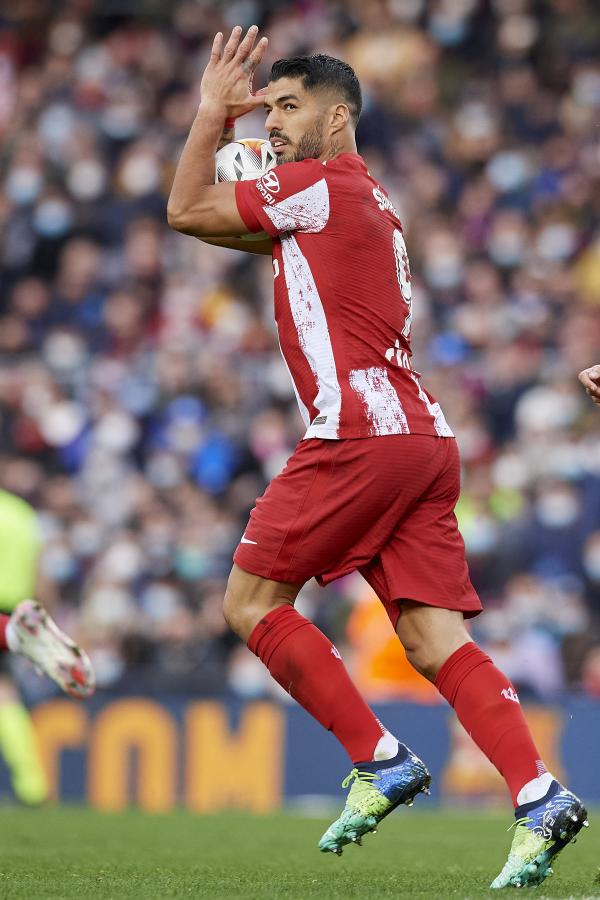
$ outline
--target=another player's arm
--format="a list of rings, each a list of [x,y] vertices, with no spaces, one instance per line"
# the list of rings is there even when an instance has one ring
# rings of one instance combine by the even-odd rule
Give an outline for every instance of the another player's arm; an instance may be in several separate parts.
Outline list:
[[[600,405],[600,365],[595,365],[588,368],[579,373],[579,379],[588,394],[596,404]]]
[[[249,247],[236,237],[249,232],[238,211],[233,183],[214,184],[215,168],[214,157],[223,134],[226,118],[240,116],[263,104],[262,97],[250,93],[249,81],[266,48],[267,39],[263,37],[253,51],[257,33],[256,25],[251,27],[240,43],[241,29],[236,25],[222,53],[223,35],[219,32],[214,39],[210,60],[203,75],[201,86],[201,102],[177,167],[167,207],[167,218],[170,226],[178,231],[219,245],[258,252],[270,252],[270,242],[251,242],[259,246]],[[268,251],[259,245],[269,243]]]

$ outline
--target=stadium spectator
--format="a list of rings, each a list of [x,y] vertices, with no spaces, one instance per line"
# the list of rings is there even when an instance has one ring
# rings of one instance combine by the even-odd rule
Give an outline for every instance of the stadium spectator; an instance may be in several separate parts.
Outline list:
[[[198,691],[264,692],[261,675],[215,614],[215,602],[252,502],[283,465],[302,429],[272,323],[270,262],[176,238],[165,224],[166,195],[194,105],[194,87],[214,33],[231,25],[232,8],[183,0],[162,7],[141,0],[125,15],[96,1],[81,6],[37,0],[4,13],[0,25],[0,137],[3,149],[0,189],[0,415],[2,487],[19,494],[39,509],[45,541],[41,564],[63,621],[90,647],[100,684],[109,689],[171,688]],[[365,109],[357,137],[370,167],[392,192],[403,217],[414,276],[416,358],[459,440],[465,469],[459,513],[475,584],[491,612],[476,625],[479,637],[525,691],[544,700],[572,687],[598,696],[600,427],[596,410],[575,381],[580,368],[594,364],[600,344],[600,159],[596,126],[600,106],[599,9],[581,0],[552,0],[541,10],[530,2],[437,4],[388,2],[272,4],[259,0],[242,6],[272,39],[264,72],[275,57],[322,50],[349,60],[365,89]],[[355,592],[342,585],[319,591],[307,588],[305,600],[317,622],[341,643]],[[259,112],[239,122],[238,135],[263,136],[263,117]],[[519,659],[533,653],[542,663],[521,682]],[[26,673],[25,688],[34,696],[41,686]]]

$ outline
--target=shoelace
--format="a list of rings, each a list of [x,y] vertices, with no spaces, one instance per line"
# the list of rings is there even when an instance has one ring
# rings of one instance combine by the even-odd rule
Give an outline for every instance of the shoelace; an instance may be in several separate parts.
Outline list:
[[[540,838],[548,839],[551,837],[551,833],[546,831],[543,826],[538,825],[531,828],[527,828],[521,837],[521,841],[526,841],[531,835]],[[514,822],[507,830],[508,831],[519,826],[526,826],[534,821],[531,817],[522,817]]]
[[[342,788],[345,789],[349,786],[353,779],[367,784],[375,780],[381,780],[381,776],[374,773],[360,771],[356,768],[353,768],[347,777],[346,776],[342,782]]]
[[[525,825],[528,823],[533,821],[531,817],[523,817],[516,820],[511,824],[507,830],[507,832],[520,825]]]

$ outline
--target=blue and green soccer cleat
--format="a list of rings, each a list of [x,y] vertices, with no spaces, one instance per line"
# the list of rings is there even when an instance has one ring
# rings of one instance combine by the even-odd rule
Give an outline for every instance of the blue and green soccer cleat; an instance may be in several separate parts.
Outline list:
[[[588,826],[587,811],[578,798],[557,782],[553,780],[544,798],[518,807],[515,811],[515,834],[507,861],[501,872],[491,884],[491,889],[537,886],[554,873],[550,863],[567,844],[574,843],[581,828]]]
[[[332,852],[341,856],[343,846],[350,843],[361,844],[361,838],[366,833],[375,831],[378,824],[400,804],[412,805],[415,796],[420,792],[428,794],[431,777],[424,763],[404,745],[400,743],[397,755],[390,760],[361,763],[342,781],[342,787],[346,788],[352,782],[345,806],[340,816],[324,833],[318,845],[321,852]]]

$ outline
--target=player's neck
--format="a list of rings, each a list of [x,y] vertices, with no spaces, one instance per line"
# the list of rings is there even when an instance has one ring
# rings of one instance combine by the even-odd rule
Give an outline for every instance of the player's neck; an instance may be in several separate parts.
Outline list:
[[[336,134],[331,140],[319,158],[320,161],[325,162],[331,160],[344,153],[357,153],[357,149],[356,142],[353,135],[345,135],[342,137]]]

